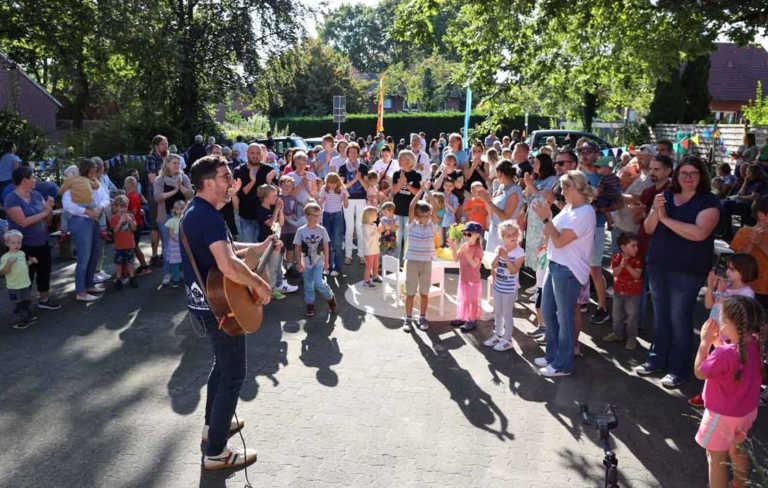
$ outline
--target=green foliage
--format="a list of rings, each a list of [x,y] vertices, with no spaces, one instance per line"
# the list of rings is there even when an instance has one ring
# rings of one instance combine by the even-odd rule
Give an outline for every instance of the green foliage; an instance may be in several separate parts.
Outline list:
[[[229,122],[225,121],[222,128],[228,137],[234,140],[239,136],[243,136],[246,141],[250,141],[259,138],[266,138],[266,131],[273,130],[274,136],[279,136],[286,135],[284,127],[281,131],[279,128],[271,128],[269,119],[265,116],[260,114],[255,114],[250,117],[239,122]]]
[[[757,82],[756,95],[754,100],[750,100],[748,104],[742,107],[742,109],[744,116],[751,124],[758,125],[768,125],[768,96],[763,97],[762,90],[762,85],[760,81]]]
[[[647,124],[636,122],[628,122],[621,127],[617,132],[618,144],[616,145],[641,145],[649,141],[650,130]]]
[[[389,95],[402,95],[409,104],[418,104],[421,110],[428,111],[445,110],[448,97],[455,92],[462,98],[464,94],[463,86],[454,80],[454,74],[460,70],[460,63],[449,61],[441,55],[434,54],[410,66],[402,62],[391,65],[385,72],[385,92]]]
[[[650,110],[646,118],[646,122],[652,126],[661,123],[679,123],[685,121],[686,111],[686,95],[681,83],[680,77],[675,71],[667,80],[662,79],[657,82],[653,101],[650,106]]]
[[[429,138],[437,137],[440,132],[450,133],[459,131],[464,123],[464,112],[443,112],[439,113],[409,113],[385,114],[384,119],[385,133],[396,139],[408,138],[409,134],[415,132],[426,131]],[[328,133],[334,133],[337,127],[330,116],[322,117],[298,117],[273,119],[272,123],[281,126],[290,124],[290,131],[304,137],[318,137]],[[342,125],[342,130],[347,132],[352,131],[363,137],[374,134],[377,118],[377,114],[351,114],[347,116],[347,122]],[[500,134],[508,134],[514,129],[522,130],[524,126],[524,117],[514,117],[501,121],[497,126]],[[549,127],[549,118],[534,115],[529,115],[529,131]],[[488,113],[473,112],[470,119],[470,133],[481,124],[488,120]],[[485,130],[478,130],[478,134],[483,134]]]
[[[686,95],[686,107],[685,122],[695,122],[707,118],[711,112],[710,108],[711,98],[708,86],[709,74],[711,63],[711,59],[709,53],[693,58],[687,63],[683,72],[681,81],[683,89]]]
[[[50,146],[50,142],[43,136],[42,132],[31,126],[15,112],[3,110],[0,110],[0,140],[9,140],[14,142],[17,147],[17,155],[24,161],[28,161],[43,158]]]

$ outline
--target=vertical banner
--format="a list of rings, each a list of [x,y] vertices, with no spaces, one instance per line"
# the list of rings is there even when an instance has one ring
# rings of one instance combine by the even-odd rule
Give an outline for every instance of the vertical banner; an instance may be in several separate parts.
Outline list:
[[[382,73],[380,80],[380,94],[379,98],[378,111],[377,132],[382,133],[384,132],[383,120],[384,110],[384,76]]]
[[[468,134],[470,118],[471,114],[472,98],[472,93],[471,88],[467,87],[466,96],[466,102],[464,124],[464,132],[463,136],[464,148],[467,149],[468,147]]]

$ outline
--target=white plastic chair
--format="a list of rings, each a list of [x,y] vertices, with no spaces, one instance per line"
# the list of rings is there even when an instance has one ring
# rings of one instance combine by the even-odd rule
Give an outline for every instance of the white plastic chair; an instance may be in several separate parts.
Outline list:
[[[400,270],[399,261],[395,256],[383,255],[382,260],[380,277],[382,280],[382,299],[386,301],[387,295],[387,284],[390,284],[394,289],[396,306],[401,306],[402,302],[400,298],[402,287],[405,283],[405,274]]]
[[[439,313],[442,317],[444,313],[445,289],[445,269],[442,267],[433,266],[429,292],[428,295],[428,299],[435,297],[439,297]]]

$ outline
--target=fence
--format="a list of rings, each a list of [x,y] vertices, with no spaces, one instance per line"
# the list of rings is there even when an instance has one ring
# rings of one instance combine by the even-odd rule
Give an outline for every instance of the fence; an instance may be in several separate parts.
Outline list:
[[[724,162],[733,163],[729,154],[741,147],[745,129],[745,125],[731,125],[721,124],[716,127],[724,143],[725,151],[715,145],[714,137],[704,137],[705,132],[712,133],[712,125],[674,124],[660,124],[653,127],[652,134],[654,142],[663,139],[670,139],[673,143],[678,141],[680,135],[686,133],[699,136],[699,146],[691,144],[688,152],[701,155],[709,159],[710,154],[714,152],[714,158],[713,163],[719,164]],[[768,127],[750,126],[746,130],[755,134],[758,147],[763,145],[768,134]]]

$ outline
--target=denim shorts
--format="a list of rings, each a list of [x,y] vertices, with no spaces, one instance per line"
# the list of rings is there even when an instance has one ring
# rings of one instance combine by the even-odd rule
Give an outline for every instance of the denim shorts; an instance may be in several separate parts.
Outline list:
[[[605,248],[605,236],[606,230],[605,225],[595,227],[593,247],[590,259],[590,267],[600,267],[602,266]]]
[[[121,265],[132,264],[134,260],[135,256],[134,249],[122,249],[118,250],[114,250],[114,264]]]

